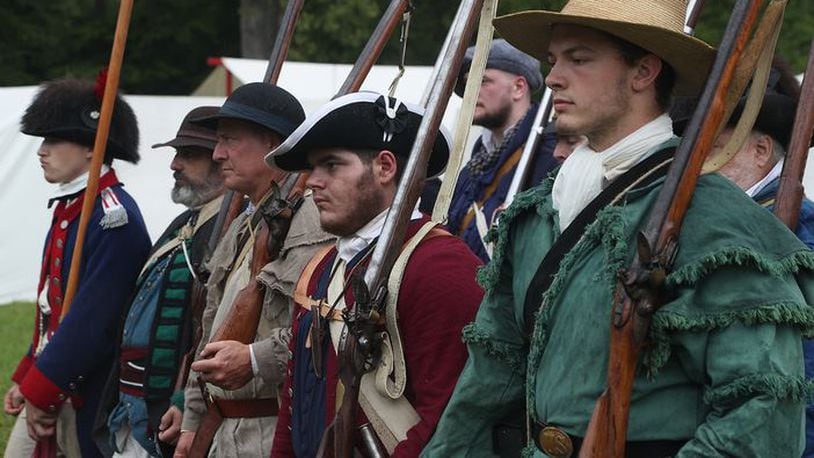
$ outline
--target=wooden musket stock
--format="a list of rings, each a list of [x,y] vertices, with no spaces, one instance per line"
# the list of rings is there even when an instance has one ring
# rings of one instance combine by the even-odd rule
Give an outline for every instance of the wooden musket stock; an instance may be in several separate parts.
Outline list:
[[[797,227],[804,191],[801,181],[805,170],[808,153],[812,138],[812,129],[814,129],[814,41],[812,41],[800,97],[797,107],[794,126],[781,176],[775,204],[774,214],[794,232]]]
[[[686,135],[676,151],[673,163],[651,212],[645,230],[639,234],[638,254],[631,267],[621,273],[613,300],[607,387],[596,403],[580,452],[580,457],[600,457],[623,458],[625,454],[628,418],[637,363],[648,331],[651,317],[661,304],[660,288],[673,263],[678,248],[677,244],[683,218],[690,204],[701,168],[729,109],[724,102],[737,66],[755,23],[763,2],[759,0],[738,1],[734,9],[697,109],[688,126]]]
[[[472,35],[482,6],[482,0],[463,0],[458,12],[463,17],[454,21],[451,44],[439,62],[439,70],[432,82],[425,114],[421,123],[403,175],[400,181],[383,229],[375,248],[363,282],[358,277],[351,279],[354,289],[355,305],[347,311],[345,319],[349,330],[339,349],[339,377],[345,389],[340,408],[333,422],[326,431],[317,456],[352,457],[356,425],[356,416],[361,378],[370,368],[371,358],[375,359],[379,342],[374,330],[386,297],[386,281],[403,244],[410,216],[419,196],[424,181],[426,168],[441,120],[455,83],[469,39]]]

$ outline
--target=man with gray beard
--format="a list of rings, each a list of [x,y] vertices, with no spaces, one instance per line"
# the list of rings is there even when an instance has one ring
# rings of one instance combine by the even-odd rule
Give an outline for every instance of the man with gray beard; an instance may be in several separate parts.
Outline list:
[[[152,148],[171,146],[177,151],[170,165],[175,183],[171,193],[172,201],[189,208],[175,219],[153,247],[151,254],[139,277],[134,295],[123,318],[118,359],[107,382],[100,409],[96,417],[95,440],[105,456],[147,457],[152,456],[170,456],[180,430],[183,391],[173,392],[183,356],[191,345],[192,328],[191,309],[192,286],[195,279],[208,276],[203,270],[207,246],[222,199],[224,189],[219,164],[211,159],[217,139],[214,131],[193,123],[189,120],[216,114],[219,107],[197,107],[187,114],[175,138]]]

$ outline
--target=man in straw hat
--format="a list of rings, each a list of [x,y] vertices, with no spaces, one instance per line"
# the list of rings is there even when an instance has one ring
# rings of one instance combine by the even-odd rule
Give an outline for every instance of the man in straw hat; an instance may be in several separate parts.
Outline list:
[[[123,325],[117,358],[106,385],[96,423],[95,437],[100,448],[106,456],[146,457],[171,455],[173,449],[165,441],[174,443],[180,430],[181,413],[176,406],[163,422],[162,417],[173,404],[183,406],[183,392],[172,393],[182,358],[189,348],[192,334],[192,312],[193,284],[196,278],[205,281],[204,258],[224,191],[219,164],[212,160],[212,153],[217,141],[215,131],[192,123],[191,119],[215,114],[220,107],[197,107],[187,114],[174,138],[152,148],[171,147],[176,151],[170,165],[175,181],[171,194],[173,202],[186,206],[187,210],[174,219],[154,245],[149,259],[142,269],[132,301],[123,311]],[[158,442],[159,432],[165,436]]]
[[[483,241],[496,209],[504,203],[519,160],[534,123],[534,119],[539,105],[532,101],[532,94],[542,87],[543,80],[538,60],[524,53],[502,39],[496,39],[492,43],[481,83],[473,119],[474,124],[483,127],[483,132],[474,145],[471,158],[460,174],[450,206],[449,217],[449,226],[484,262],[488,262],[489,256]],[[540,141],[532,159],[523,189],[537,185],[558,164],[551,154],[554,147],[554,137],[548,134],[545,141]],[[474,46],[467,49],[455,92],[462,96],[475,50]]]
[[[338,378],[342,363],[336,351],[347,331],[341,311],[354,305],[352,278],[367,266],[391,206],[423,116],[422,108],[377,93],[363,92],[339,97],[312,114],[267,160],[286,170],[312,170],[307,184],[313,191],[323,229],[339,236],[336,245],[315,255],[302,274],[295,294],[298,306],[293,317],[291,352],[272,457],[314,457],[326,427],[332,422],[342,400],[342,386]],[[461,328],[473,318],[483,291],[474,283],[478,260],[460,239],[451,236],[416,210],[407,229],[405,244],[389,279],[399,286],[388,290],[387,317],[379,329],[388,331],[385,348],[392,348],[392,366],[380,366],[362,382],[360,406],[370,423],[363,428],[379,436],[391,456],[406,457],[417,456],[432,434],[466,360],[466,350],[460,339]],[[448,160],[449,140],[443,129],[437,135],[426,172],[431,177],[442,173]],[[374,376],[384,384],[373,383]]]
[[[552,90],[558,133],[586,136],[555,177],[517,199],[503,217],[492,262],[480,275],[487,294],[474,323],[463,332],[471,356],[436,432],[425,451],[426,456],[463,456],[492,450],[503,435],[498,425],[508,420],[529,426],[528,453],[540,450],[548,456],[573,456],[578,452],[598,397],[606,389],[612,303],[618,269],[628,266],[636,249],[636,238],[663,183],[664,166],[677,142],[666,112],[671,93],[691,95],[699,91],[710,64],[713,49],[682,32],[686,2],[670,0],[571,0],[561,12],[529,11],[496,19],[496,28],[511,44],[552,64],[545,82]],[[812,254],[792,233],[719,174],[701,176],[681,232],[675,268],[666,279],[665,305],[654,314],[633,387],[626,447],[628,456],[800,456],[806,386],[800,333],[812,331]],[[546,279],[533,279],[538,267],[564,231],[583,231],[573,246],[561,246],[561,260]],[[608,188],[619,204],[593,210],[588,204]],[[632,188],[617,186],[633,178]],[[551,280],[543,288],[536,281]]]
[[[214,434],[212,449],[214,456],[268,456],[277,420],[278,387],[283,381],[287,356],[293,288],[299,273],[318,248],[333,239],[319,228],[316,206],[310,197],[306,197],[294,215],[278,256],[263,268],[256,280],[262,284],[265,294],[255,342],[249,345],[232,340],[211,342],[225,322],[241,291],[254,279],[250,277],[255,233],[260,222],[259,208],[274,195],[274,183],[281,185],[287,176],[283,171],[266,167],[264,156],[278,146],[304,119],[303,109],[295,97],[280,87],[263,83],[250,83],[235,90],[216,113],[192,120],[197,124],[216,130],[218,139],[212,158],[220,164],[225,187],[248,199],[249,208],[233,221],[213,254],[208,266],[211,272],[207,285],[207,301],[202,320],[202,336],[186,387],[181,432],[176,449],[176,456],[185,456],[196,434],[209,425],[204,419],[207,409],[216,409],[224,418]],[[205,401],[198,381],[199,376],[205,382],[209,396]]]
[[[149,238],[137,204],[123,188],[111,166],[114,159],[138,163],[138,127],[133,109],[120,97],[116,98],[99,186],[84,241],[79,285],[68,312],[62,317],[63,299],[68,280],[91,161],[101,106],[101,91],[91,80],[61,79],[44,84],[22,117],[22,133],[44,138],[37,152],[46,182],[58,185],[47,206],[56,204],[43,251],[33,341],[12,376],[13,384],[5,399],[5,413],[18,415],[5,452],[6,457],[31,456],[37,440],[46,451],[46,444],[55,442],[57,452],[69,456],[95,457],[100,455],[91,437],[93,422],[113,356],[120,311],[130,294],[139,271],[149,252]]]

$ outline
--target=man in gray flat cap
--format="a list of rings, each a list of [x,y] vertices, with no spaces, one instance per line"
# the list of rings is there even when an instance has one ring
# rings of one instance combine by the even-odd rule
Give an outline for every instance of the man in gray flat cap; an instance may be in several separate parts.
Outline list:
[[[483,76],[473,119],[475,124],[484,127],[483,135],[475,142],[470,161],[461,172],[450,207],[449,216],[449,226],[452,232],[461,236],[469,246],[484,262],[488,262],[489,255],[482,240],[497,208],[503,203],[515,172],[516,166],[530,132],[538,104],[532,102],[532,94],[542,87],[542,78],[539,61],[514,47],[502,39],[495,39],[492,44]],[[532,161],[524,189],[538,184],[558,163],[552,156],[554,140],[553,134],[548,141],[541,141]],[[474,53],[474,47],[470,47],[466,53],[459,80],[455,92],[462,96]]]

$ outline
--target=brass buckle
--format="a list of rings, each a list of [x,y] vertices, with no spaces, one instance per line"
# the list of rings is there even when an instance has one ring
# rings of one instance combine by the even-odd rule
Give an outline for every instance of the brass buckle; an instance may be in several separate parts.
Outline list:
[[[552,458],[568,458],[572,456],[573,452],[573,445],[571,439],[568,434],[559,428],[551,426],[547,426],[542,429],[538,436],[538,440],[541,447],[542,451]]]

